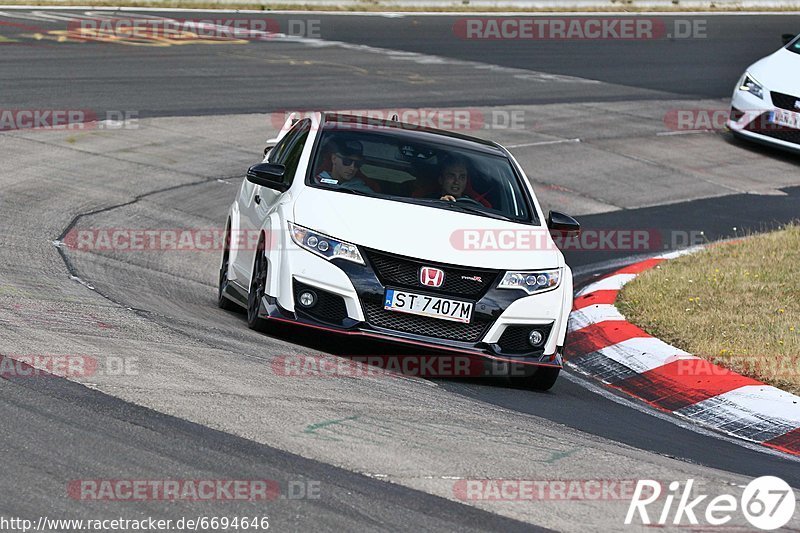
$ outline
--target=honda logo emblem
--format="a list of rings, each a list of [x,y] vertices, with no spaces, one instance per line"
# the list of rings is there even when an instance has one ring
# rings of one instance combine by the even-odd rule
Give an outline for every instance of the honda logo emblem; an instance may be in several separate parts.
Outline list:
[[[419,280],[422,285],[433,287],[441,287],[444,281],[444,273],[442,270],[431,267],[422,267],[420,270]]]
[[[795,100],[794,104],[794,108],[796,109],[800,109],[800,100]]]

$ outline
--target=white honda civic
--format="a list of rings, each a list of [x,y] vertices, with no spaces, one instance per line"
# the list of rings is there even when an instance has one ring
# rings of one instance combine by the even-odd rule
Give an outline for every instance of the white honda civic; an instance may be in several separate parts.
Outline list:
[[[549,232],[579,232],[579,224],[569,216],[551,211],[546,220],[524,171],[508,151],[496,143],[410,124],[327,113],[315,113],[299,118],[291,118],[266,150],[264,161],[250,168],[229,210],[219,281],[219,305],[225,309],[246,308],[248,326],[261,330],[268,322],[286,322],[343,334],[365,336],[476,356],[482,361],[529,369],[513,378],[519,385],[546,390],[553,386],[561,368],[567,323],[573,300],[572,274]]]
[[[783,35],[786,45],[774,53],[752,64],[742,76],[734,89],[727,126],[736,137],[767,144],[794,151],[800,150],[800,36]]]

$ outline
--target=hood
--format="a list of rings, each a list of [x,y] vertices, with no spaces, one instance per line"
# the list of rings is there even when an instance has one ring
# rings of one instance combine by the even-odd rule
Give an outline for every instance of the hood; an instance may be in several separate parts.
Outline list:
[[[800,55],[783,48],[750,66],[748,70],[757,81],[763,85],[765,91],[775,91],[791,95],[800,96]]]
[[[443,209],[306,187],[294,202],[294,223],[360,246],[419,259],[467,267],[482,267],[503,270],[530,270],[563,266],[563,257],[550,238],[546,228],[508,222],[481,216],[448,211]]]

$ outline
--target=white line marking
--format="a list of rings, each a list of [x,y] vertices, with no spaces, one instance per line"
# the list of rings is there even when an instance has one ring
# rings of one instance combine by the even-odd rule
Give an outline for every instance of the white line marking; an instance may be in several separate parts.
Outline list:
[[[677,258],[686,255],[692,254],[700,251],[705,248],[705,245],[699,245],[659,255],[657,258],[668,260]],[[725,241],[716,241],[722,243],[732,239],[728,239]]]
[[[578,268],[573,269],[573,276],[576,277],[584,276],[588,274],[610,270],[616,270],[634,263],[657,257],[658,257],[658,254],[651,254],[649,255],[634,255],[591,264]]]
[[[626,340],[600,349],[597,351],[608,359],[612,360],[640,374],[662,366],[669,362],[680,359],[699,359],[686,352],[670,345],[654,337],[641,337]]]
[[[764,385],[747,385],[687,407],[700,407],[706,402],[711,402],[716,399],[728,401],[743,413],[753,414],[755,418],[771,420],[777,420],[790,426],[800,427],[800,397],[772,386]]]
[[[634,274],[614,274],[595,282],[585,287],[577,293],[577,296],[581,296],[600,290],[620,290],[625,284],[634,279],[638,275]]]
[[[579,143],[582,141],[578,138],[573,138],[571,139],[563,139],[547,141],[543,141],[527,143],[512,145],[506,145],[506,148],[511,149],[516,148],[548,145],[566,143]]]
[[[568,327],[570,332],[576,331],[593,324],[605,321],[613,320],[620,321],[626,319],[613,304],[594,304],[571,312],[569,319]]]
[[[709,129],[699,129],[695,130],[689,130],[673,131],[657,132],[655,136],[665,136],[686,135],[712,132],[715,130]]]

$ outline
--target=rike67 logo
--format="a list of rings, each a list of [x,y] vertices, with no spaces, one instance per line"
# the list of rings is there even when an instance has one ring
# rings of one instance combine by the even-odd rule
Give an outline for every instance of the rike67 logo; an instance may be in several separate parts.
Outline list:
[[[782,479],[772,476],[762,476],[751,481],[744,489],[739,499],[728,493],[711,498],[706,494],[693,494],[694,479],[688,479],[682,488],[679,481],[669,482],[667,495],[662,495],[662,484],[653,480],[639,480],[636,487],[625,518],[625,525],[633,524],[638,514],[638,522],[645,525],[655,524],[661,526],[668,524],[696,526],[700,524],[699,518],[704,519],[705,523],[712,526],[721,526],[730,522],[737,513],[741,512],[749,523],[755,528],[763,530],[775,530],[787,524],[793,516],[796,504],[795,495],[791,487]]]

